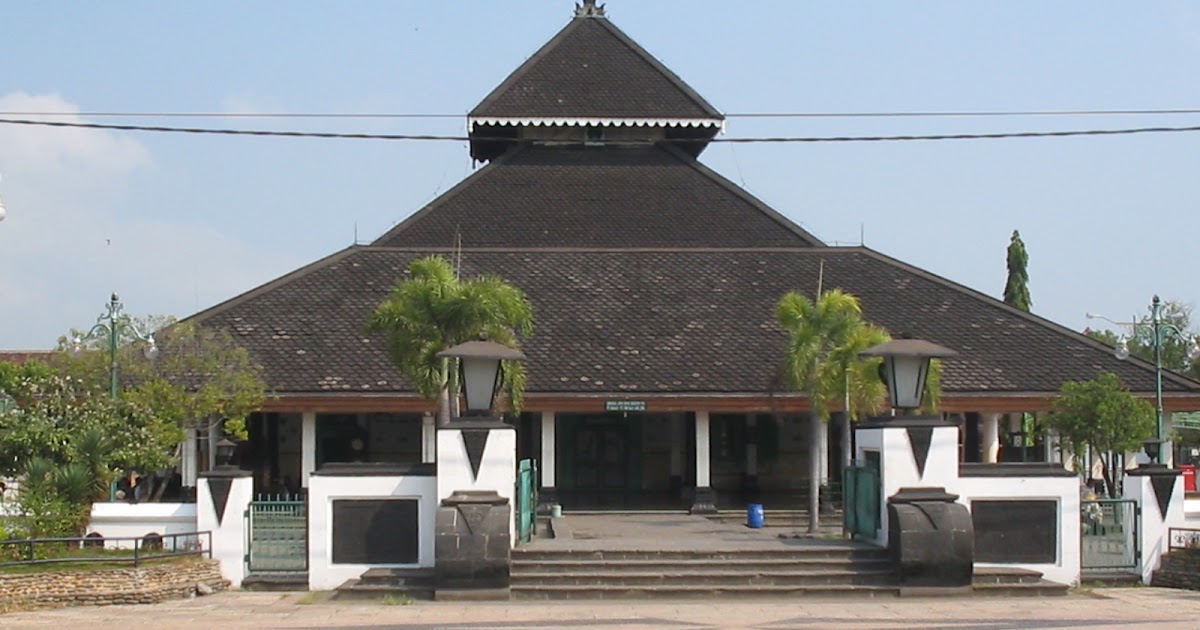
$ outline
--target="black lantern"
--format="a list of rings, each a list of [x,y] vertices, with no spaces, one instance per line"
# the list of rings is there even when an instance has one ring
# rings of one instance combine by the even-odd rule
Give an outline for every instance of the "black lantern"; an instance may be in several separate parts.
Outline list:
[[[1149,459],[1149,463],[1152,467],[1157,464],[1162,444],[1165,442],[1155,437],[1143,441],[1143,450]]]
[[[454,358],[459,360],[461,377],[466,404],[466,412],[461,415],[486,416],[490,415],[494,399],[502,380],[502,361],[520,361],[525,359],[525,355],[518,350],[490,341],[468,341],[438,353],[438,358]]]
[[[217,465],[221,467],[225,467],[229,466],[236,449],[237,444],[224,437],[215,444],[215,457]]]
[[[921,407],[931,359],[957,356],[956,352],[928,341],[916,339],[896,339],[867,349],[859,354],[865,357],[883,357],[883,363],[880,367],[880,375],[887,387],[892,407],[898,410],[906,410],[917,409]]]

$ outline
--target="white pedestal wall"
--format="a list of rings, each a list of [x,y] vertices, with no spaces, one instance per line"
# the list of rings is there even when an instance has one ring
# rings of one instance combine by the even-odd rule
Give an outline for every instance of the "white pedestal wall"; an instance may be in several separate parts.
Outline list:
[[[1182,476],[1176,476],[1172,493],[1167,504],[1167,510],[1165,514],[1161,512],[1150,475],[1127,474],[1123,486],[1123,498],[1137,501],[1141,511],[1138,533],[1141,552],[1137,570],[1144,584],[1150,584],[1152,574],[1160,565],[1162,555],[1168,551],[1168,529],[1174,527],[1187,527],[1184,500],[1184,489]]]
[[[517,461],[516,448],[516,432],[511,426],[497,424],[491,428],[471,428],[467,426],[451,426],[438,429],[437,435],[437,503],[458,491],[495,491],[499,496],[509,499],[510,512],[516,508],[515,490]],[[473,473],[466,446],[462,437],[463,431],[479,431],[485,430],[489,433],[477,476]],[[516,540],[514,518],[509,518],[510,539],[515,546]]]
[[[888,516],[886,508],[887,499],[906,487],[943,487],[949,492],[953,492],[958,470],[958,431],[956,426],[935,426],[933,432],[923,474],[919,470],[909,439],[908,431],[903,427],[883,427],[861,428],[857,430],[855,461],[859,466],[867,462],[866,452],[879,452],[880,496],[880,531],[874,542],[881,546],[887,546]]]
[[[319,471],[310,477],[308,504],[309,540],[308,544],[309,590],[333,590],[350,579],[359,577],[367,570],[374,567],[432,567],[434,563],[434,543],[436,511],[438,505],[436,476],[369,476],[323,475]],[[332,560],[333,534],[333,501],[338,500],[371,500],[375,499],[412,499],[418,501],[418,563],[410,565],[396,565],[334,564]]]
[[[212,531],[212,557],[219,561],[222,576],[230,581],[233,588],[239,588],[245,575],[246,511],[253,496],[253,477],[247,476],[231,476],[219,477],[201,476],[197,490],[196,520],[199,531]],[[225,506],[223,519],[219,520],[209,484],[215,479],[229,479],[231,483]]]

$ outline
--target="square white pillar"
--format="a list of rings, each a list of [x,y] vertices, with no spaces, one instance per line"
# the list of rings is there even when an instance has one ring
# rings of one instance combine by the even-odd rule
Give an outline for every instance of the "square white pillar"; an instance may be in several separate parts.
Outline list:
[[[556,424],[555,411],[544,411],[541,415],[541,451],[540,460],[541,486],[548,488],[556,487]]]
[[[302,414],[301,437],[301,465],[302,487],[309,488],[309,477],[316,467],[316,411],[307,411]]]
[[[695,411],[696,455],[696,487],[711,487],[711,464],[710,419],[708,411]]]
[[[981,442],[983,459],[983,463],[997,463],[1000,449],[1000,438],[999,431],[1001,414],[996,413],[981,414],[982,429]]]

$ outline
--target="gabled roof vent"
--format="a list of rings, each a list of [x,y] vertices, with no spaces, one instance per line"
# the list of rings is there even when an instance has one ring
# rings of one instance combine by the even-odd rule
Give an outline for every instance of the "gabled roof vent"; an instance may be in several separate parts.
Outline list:
[[[575,17],[581,17],[588,18],[593,17],[598,18],[602,18],[606,17],[604,5],[597,5],[595,0],[583,0],[583,4],[576,4],[576,10]]]

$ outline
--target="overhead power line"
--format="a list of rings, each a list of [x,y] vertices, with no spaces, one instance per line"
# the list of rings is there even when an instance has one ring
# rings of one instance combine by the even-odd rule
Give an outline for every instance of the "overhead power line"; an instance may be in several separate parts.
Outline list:
[[[1021,117],[1132,116],[1189,115],[1200,114],[1200,108],[1159,108],[1155,109],[1114,109],[945,111],[822,112],[739,112],[723,114],[727,118],[924,118]],[[93,118],[245,118],[268,119],[459,119],[466,117],[466,113],[386,113],[312,112],[308,113],[234,112],[94,112],[0,111],[0,116],[80,117]]]
[[[1139,128],[977,133],[855,136],[815,136],[715,138],[708,142],[741,144],[760,143],[817,143],[964,140],[1129,135],[1136,134],[1193,132],[1200,131],[1200,126],[1182,126],[1178,127],[1145,127]],[[467,136],[412,134],[383,134],[260,130],[132,125],[10,119],[0,119],[1,124],[149,132],[333,139],[432,141],[467,141],[473,139]],[[513,138],[497,138],[475,137],[476,141],[512,142]],[[667,139],[668,142],[695,143],[695,139]]]

